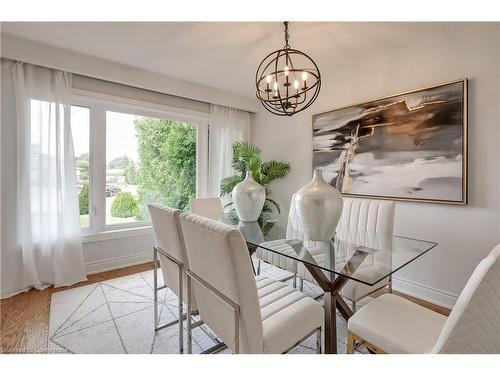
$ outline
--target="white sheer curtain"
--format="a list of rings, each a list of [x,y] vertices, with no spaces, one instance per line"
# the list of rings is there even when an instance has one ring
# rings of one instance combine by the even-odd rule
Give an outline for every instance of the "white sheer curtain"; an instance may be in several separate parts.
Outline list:
[[[236,109],[210,104],[209,137],[209,155],[208,196],[214,197],[219,195],[219,187],[222,179],[229,176],[233,173],[231,165],[232,153],[232,144],[236,141],[248,141],[250,129],[250,113]]]
[[[69,285],[86,279],[84,270],[79,218],[79,210],[74,156],[70,123],[71,103],[71,74],[18,62],[11,62],[17,125],[17,184],[18,188],[17,205],[17,236],[22,252],[23,278],[23,289],[33,287],[40,289],[53,284],[57,287]]]

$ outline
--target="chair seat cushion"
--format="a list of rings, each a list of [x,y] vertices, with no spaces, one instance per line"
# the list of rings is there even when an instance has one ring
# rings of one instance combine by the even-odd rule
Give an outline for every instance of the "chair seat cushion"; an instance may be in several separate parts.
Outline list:
[[[367,285],[353,280],[351,280],[342,288],[341,293],[343,296],[352,301],[357,301],[362,298],[375,291],[383,287],[389,283],[389,276],[372,286]],[[354,273],[353,277],[363,280],[374,281],[384,275],[387,274],[386,270],[382,268],[375,265],[370,265],[368,266],[360,267]]]
[[[263,276],[257,276],[256,281],[263,325],[264,353],[281,353],[289,349],[301,340],[321,326],[323,318],[323,306],[316,301],[286,284]]]
[[[433,347],[447,318],[442,315],[393,294],[384,294],[361,308],[348,320],[348,330],[358,336],[388,353],[428,353]]]

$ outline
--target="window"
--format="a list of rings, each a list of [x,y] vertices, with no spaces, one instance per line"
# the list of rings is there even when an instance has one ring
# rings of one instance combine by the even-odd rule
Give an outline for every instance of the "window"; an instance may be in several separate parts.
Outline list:
[[[72,106],[71,111],[71,125],[74,153],[75,159],[76,175],[78,190],[80,217],[80,224],[83,229],[89,227],[90,193],[90,173],[89,152],[90,130],[90,112],[89,108],[77,106]]]
[[[75,97],[71,121],[74,145],[80,208],[81,226],[84,232],[91,234],[150,226],[148,204],[154,202],[183,209],[188,208],[191,199],[202,192],[206,183],[207,168],[208,114],[170,109],[159,105],[105,96],[88,95]]]
[[[196,126],[189,123],[117,112],[106,111],[106,183],[105,187],[106,205],[106,225],[150,220],[147,205],[152,202],[162,203],[169,206],[183,209],[188,208],[190,200],[196,195]]]

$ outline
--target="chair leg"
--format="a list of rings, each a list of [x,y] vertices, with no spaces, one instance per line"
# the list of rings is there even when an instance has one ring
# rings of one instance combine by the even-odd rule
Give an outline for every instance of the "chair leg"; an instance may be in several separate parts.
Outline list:
[[[392,282],[392,277],[390,277],[388,285],[388,293],[392,294],[393,293]]]
[[[296,289],[297,289],[297,276],[298,275],[294,274],[293,281],[293,288]]]
[[[352,354],[354,353],[355,343],[355,338],[353,334],[349,331],[348,330],[347,347],[347,354]]]
[[[352,303],[352,309],[353,313],[356,312],[357,308],[357,304],[355,300],[353,300]]]
[[[192,325],[191,318],[192,320],[191,311],[191,307],[192,309],[191,302],[191,279],[188,275],[186,282],[187,292],[187,346],[187,350],[188,354],[192,354]]]
[[[179,265],[178,271],[179,277],[179,289],[178,304],[178,308],[179,340],[179,354],[183,354],[184,349],[183,326],[183,267]]]
[[[157,252],[156,248],[153,248],[154,258],[154,285],[153,289],[154,291],[154,327],[155,331],[158,330],[158,305],[157,307],[158,302],[158,298],[157,275],[158,271],[157,262],[158,261]]]
[[[256,275],[258,276],[260,275],[261,265],[261,259],[258,259],[257,269],[256,271]]]
[[[299,278],[299,291],[303,292],[304,288],[304,279],[300,277]]]
[[[316,330],[316,352],[317,354],[321,354],[321,328],[318,328],[317,332]]]

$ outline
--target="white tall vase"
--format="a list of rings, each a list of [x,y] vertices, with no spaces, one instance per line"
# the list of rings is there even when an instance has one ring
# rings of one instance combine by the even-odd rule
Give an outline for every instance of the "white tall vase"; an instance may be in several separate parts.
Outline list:
[[[341,193],[329,184],[323,179],[321,170],[315,168],[313,179],[297,191],[295,199],[295,207],[297,212],[299,223],[304,234],[304,240],[325,241],[330,240],[333,236],[342,213],[343,205],[343,199]]]
[[[239,220],[245,222],[256,222],[264,206],[266,196],[265,189],[253,179],[252,171],[247,171],[245,179],[234,187],[232,194],[233,201]]]

